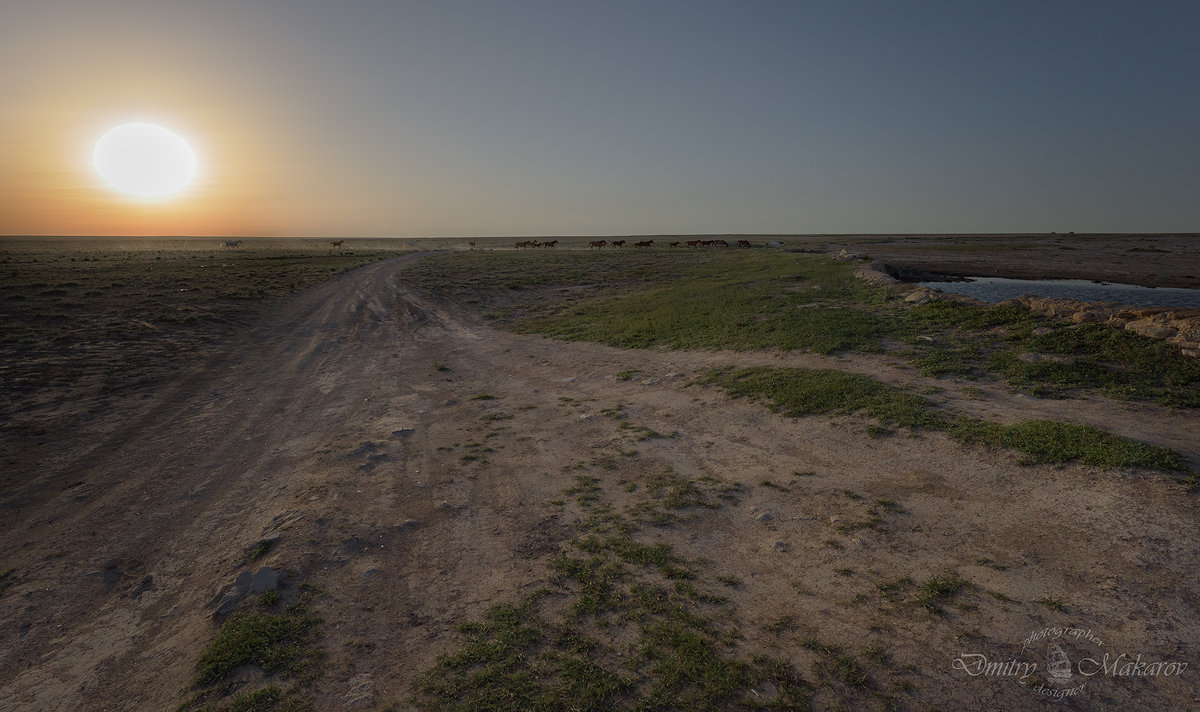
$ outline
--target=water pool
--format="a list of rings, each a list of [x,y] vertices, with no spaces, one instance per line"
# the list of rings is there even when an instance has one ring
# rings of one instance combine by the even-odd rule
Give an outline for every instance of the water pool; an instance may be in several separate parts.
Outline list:
[[[986,302],[997,302],[1027,294],[1043,297],[1057,297],[1088,301],[1109,301],[1138,306],[1186,308],[1200,309],[1200,289],[1176,288],[1156,288],[1125,284],[1071,279],[1030,280],[983,277],[973,277],[963,282],[930,281],[917,283],[922,286],[974,297]]]

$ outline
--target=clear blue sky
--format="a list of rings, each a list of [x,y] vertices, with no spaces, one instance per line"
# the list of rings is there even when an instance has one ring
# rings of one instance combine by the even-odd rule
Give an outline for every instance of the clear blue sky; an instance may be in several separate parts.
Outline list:
[[[0,233],[113,231],[117,223],[81,219],[66,230],[54,221],[76,189],[48,179],[57,169],[40,152],[54,152],[54,136],[86,136],[110,118],[168,117],[212,159],[188,232],[377,235],[898,232],[1200,231],[1200,2],[1100,2],[505,2],[22,2],[0,3],[0,86],[7,96],[0,122]]]

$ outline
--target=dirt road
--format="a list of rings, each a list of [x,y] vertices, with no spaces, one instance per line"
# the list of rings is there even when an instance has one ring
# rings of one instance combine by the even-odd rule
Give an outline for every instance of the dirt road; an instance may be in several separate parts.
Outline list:
[[[969,677],[951,665],[960,648],[1011,656],[1032,629],[1069,623],[1104,632],[1106,648],[1200,665],[1200,595],[1194,582],[1200,554],[1196,501],[1163,476],[1019,465],[1013,456],[958,445],[942,435],[871,437],[860,420],[788,419],[689,382],[702,367],[759,363],[841,367],[919,386],[921,378],[881,359],[708,352],[628,351],[498,332],[468,310],[410,293],[395,272],[415,255],[371,264],[274,305],[233,345],[200,364],[182,364],[177,379],[120,403],[111,419],[79,433],[61,432],[26,462],[0,504],[0,562],[16,570],[0,599],[0,710],[162,710],[182,701],[199,655],[217,630],[209,603],[242,570],[267,565],[283,569],[285,591],[304,581],[320,587],[327,660],[315,693],[317,709],[376,708],[405,699],[412,681],[458,639],[454,625],[547,581],[546,561],[572,530],[553,502],[581,471],[609,479],[668,468],[689,477],[711,476],[743,484],[747,495],[703,521],[653,530],[649,535],[744,581],[730,596],[746,632],[740,648],[789,657],[803,673],[812,664],[798,637],[811,634],[855,649],[872,640],[887,650],[892,668],[873,672],[882,687],[903,675],[916,689],[898,696],[901,709],[974,704],[1010,710],[1030,705],[1033,693],[1011,681]],[[1195,414],[1097,401],[1064,404],[1057,417],[1092,422],[1198,456]],[[942,618],[887,611],[871,597],[881,580],[921,579],[950,568],[972,583],[960,607]],[[1172,677],[1095,680],[1083,710],[1110,703],[1127,710],[1200,705],[1195,673]],[[862,506],[846,492],[899,503],[886,529],[842,530]],[[1025,404],[998,391],[989,399],[960,397],[952,387],[946,397],[997,419],[1021,418]],[[274,533],[282,538],[263,560],[243,564],[247,548]],[[792,638],[767,631],[783,611],[803,623]],[[638,427],[671,437],[638,438]],[[620,404],[625,418],[605,417]],[[1063,610],[1037,601],[1065,601]]]

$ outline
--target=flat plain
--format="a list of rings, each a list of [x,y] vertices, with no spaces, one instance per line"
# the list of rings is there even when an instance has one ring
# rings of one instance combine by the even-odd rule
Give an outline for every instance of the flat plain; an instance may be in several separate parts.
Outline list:
[[[1194,243],[1180,237],[1145,238],[797,237],[747,250],[665,248],[687,236],[656,237],[650,249],[588,249],[588,239],[562,238],[555,249],[514,249],[512,239],[414,241],[249,239],[235,249],[214,240],[5,240],[0,245],[4,429],[0,439],[0,709],[682,709],[1028,709],[1056,696],[1073,709],[1186,709],[1200,705],[1200,598],[1195,583],[1200,366],[1158,341],[1097,325],[1060,323],[1016,308],[906,302],[825,255],[844,248],[943,269],[965,251],[974,265],[1016,265],[1029,250],[1069,252],[1099,279],[1118,250],[1124,275],[1153,275],[1179,285],[1200,271]],[[1047,655],[1055,644],[1073,661],[1119,657],[1190,665],[1180,673],[1047,676]],[[216,607],[241,571],[279,571],[278,588],[245,596],[230,614]],[[973,675],[975,658],[1026,664]]]

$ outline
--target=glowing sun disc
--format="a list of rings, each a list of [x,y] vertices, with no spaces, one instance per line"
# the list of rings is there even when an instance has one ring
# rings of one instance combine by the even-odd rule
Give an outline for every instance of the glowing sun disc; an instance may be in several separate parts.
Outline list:
[[[147,198],[167,196],[181,191],[193,181],[197,172],[197,162],[194,154],[185,140],[171,131],[153,124],[140,122],[125,124],[111,129],[98,140],[93,151],[93,165],[97,173],[112,187],[124,193]]]

